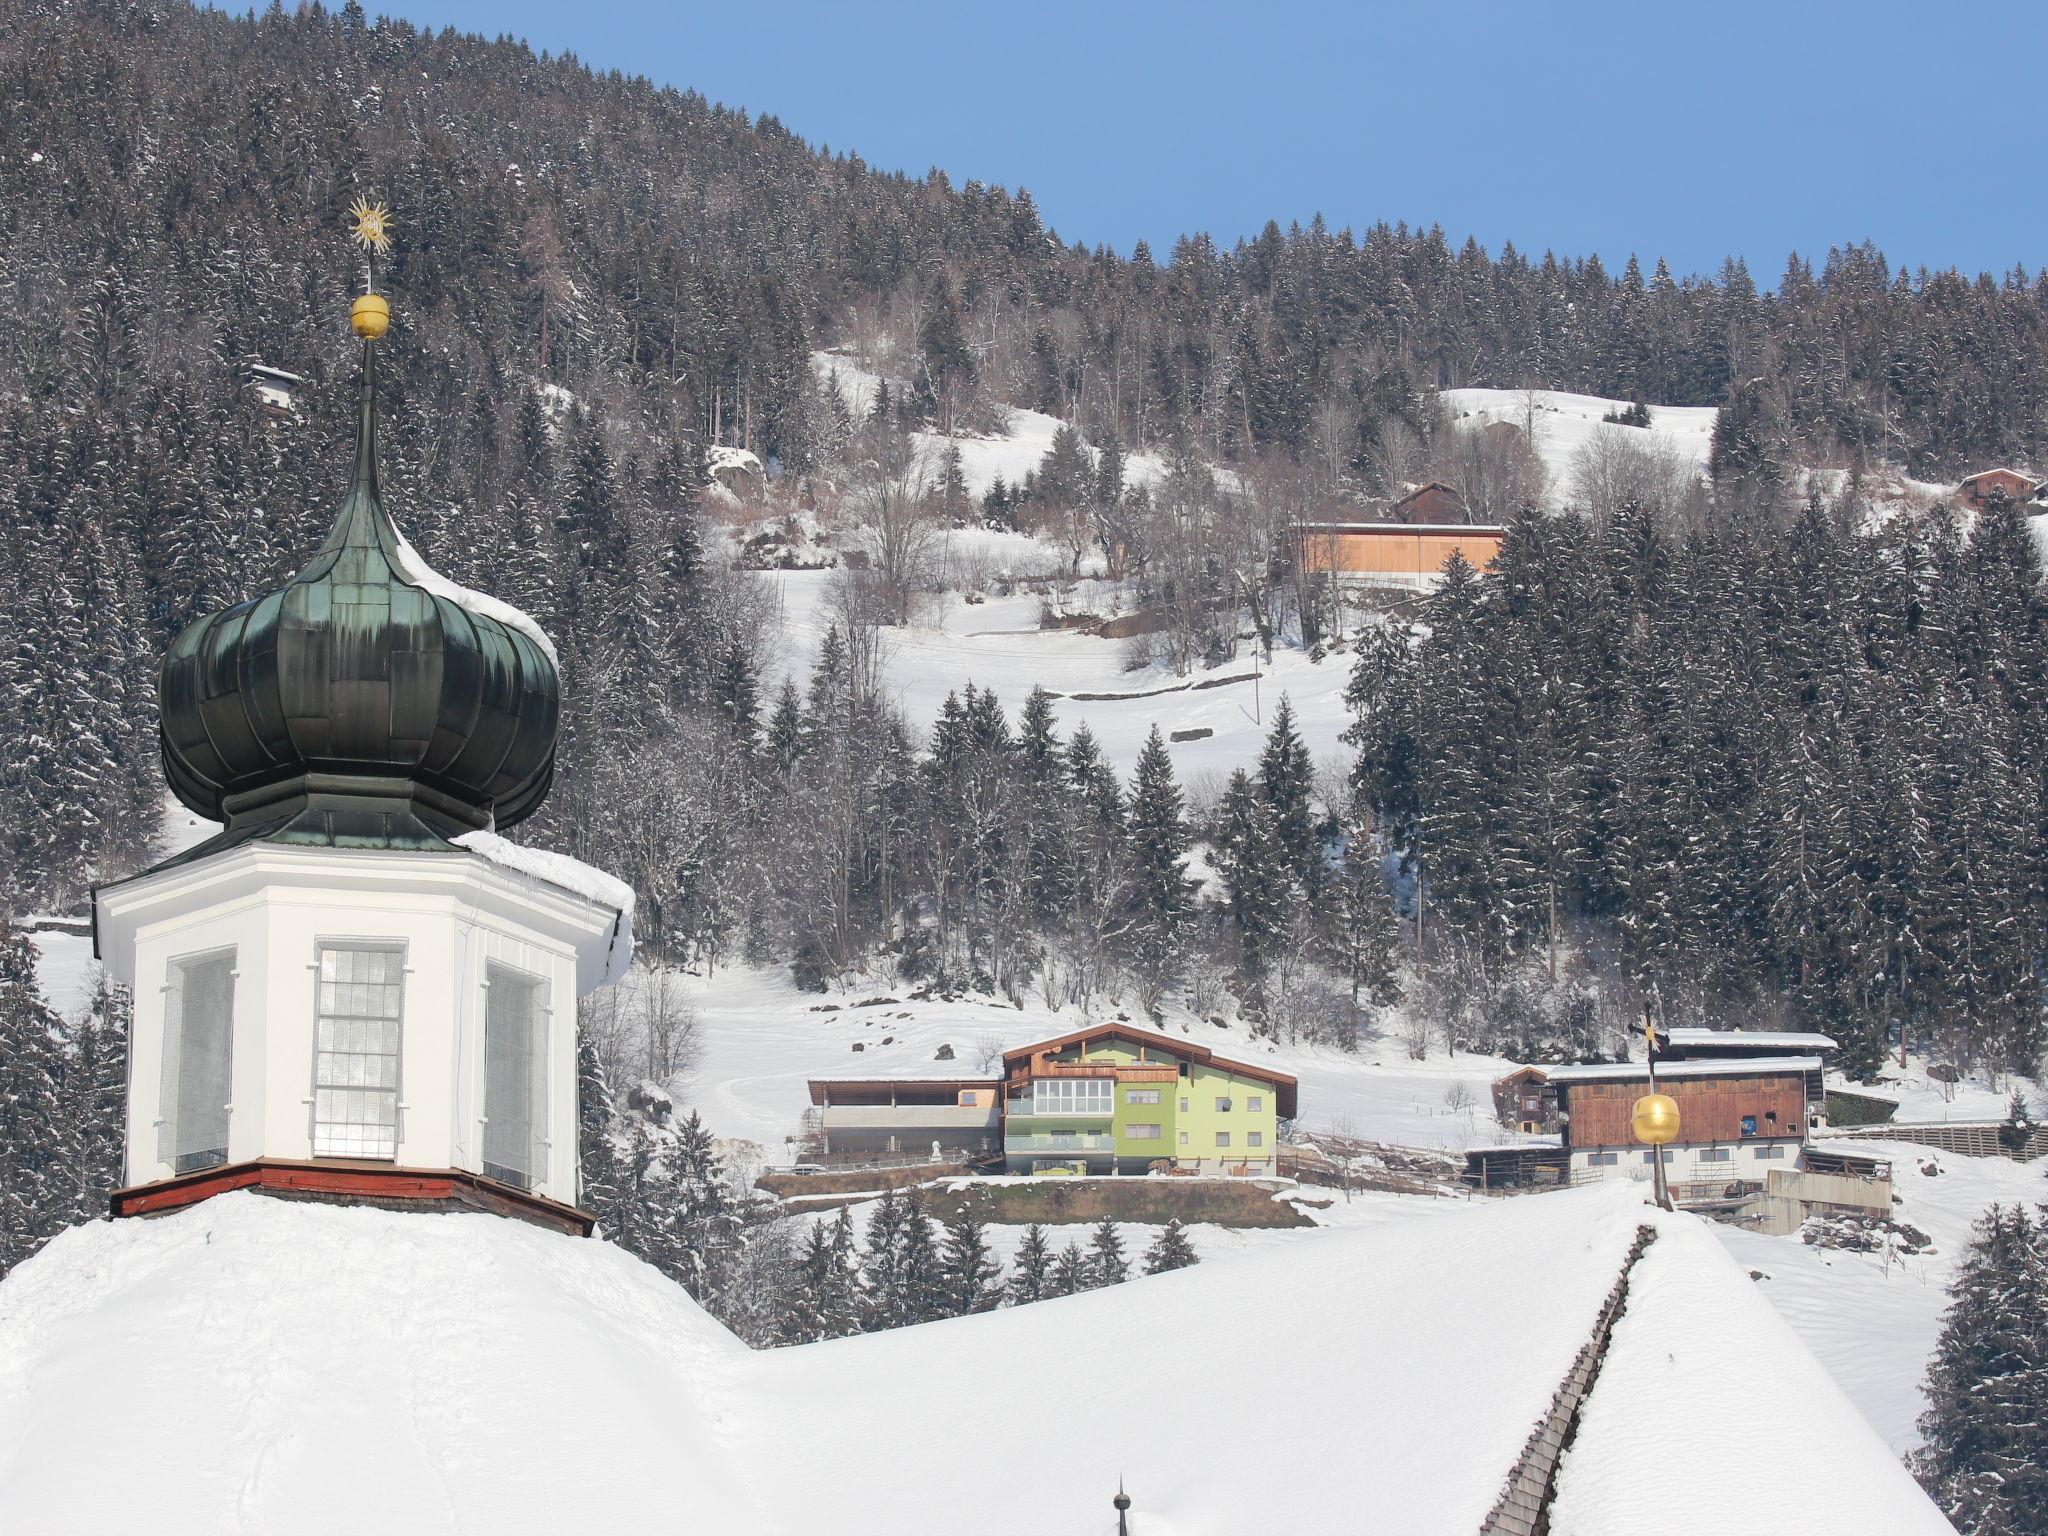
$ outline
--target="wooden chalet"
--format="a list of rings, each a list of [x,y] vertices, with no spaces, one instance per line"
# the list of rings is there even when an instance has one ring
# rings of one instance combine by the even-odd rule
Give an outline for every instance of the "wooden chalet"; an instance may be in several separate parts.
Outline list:
[[[2042,484],[2031,477],[2006,467],[1995,467],[1966,476],[1959,482],[1957,493],[1963,505],[1973,510],[1983,510],[2001,497],[2016,506],[2027,502],[2042,492]]]
[[[1495,1081],[1491,1088],[1496,1117],[1503,1126],[1513,1128],[1524,1134],[1556,1134],[1561,1126],[1556,1091],[1549,1083],[1545,1069],[1538,1066],[1525,1066]]]
[[[1825,1062],[1838,1045],[1834,1039],[1818,1032],[1789,1031],[1716,1030],[1700,1028],[1673,1028],[1656,1032],[1653,1056],[1659,1062],[1709,1061],[1742,1058],[1814,1058],[1817,1064],[1807,1075],[1806,1088],[1809,1111],[1825,1104]]]
[[[1394,523],[1418,525],[1470,524],[1472,519],[1461,491],[1442,481],[1430,481],[1418,486],[1392,503],[1388,508],[1386,520]]]

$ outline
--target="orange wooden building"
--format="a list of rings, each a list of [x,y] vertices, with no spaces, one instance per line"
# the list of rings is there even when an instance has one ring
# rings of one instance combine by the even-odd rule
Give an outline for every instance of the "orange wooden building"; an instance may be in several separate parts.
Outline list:
[[[2035,495],[2039,487],[2031,477],[2005,467],[1998,467],[1977,472],[1963,478],[1958,487],[1959,497],[1966,506],[1974,510],[1982,510],[1999,496],[2016,505],[2026,502]]]
[[[1498,554],[1506,530],[1496,525],[1314,522],[1298,524],[1294,530],[1298,559],[1308,575],[1329,574],[1342,584],[1424,586],[1434,584],[1454,552],[1477,569],[1489,568]]]

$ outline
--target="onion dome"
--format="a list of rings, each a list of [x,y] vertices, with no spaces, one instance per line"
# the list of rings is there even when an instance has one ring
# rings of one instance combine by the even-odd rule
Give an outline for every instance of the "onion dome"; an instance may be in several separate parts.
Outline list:
[[[253,840],[350,847],[445,849],[468,831],[509,826],[537,810],[552,783],[560,689],[551,645],[531,620],[511,607],[463,589],[432,572],[398,532],[380,498],[376,466],[374,353],[389,314],[385,301],[371,293],[358,300],[351,320],[365,345],[354,477],[325,543],[309,564],[277,590],[191,623],[166,652],[160,679],[162,757],[169,786],[186,807],[227,827],[194,855]]]

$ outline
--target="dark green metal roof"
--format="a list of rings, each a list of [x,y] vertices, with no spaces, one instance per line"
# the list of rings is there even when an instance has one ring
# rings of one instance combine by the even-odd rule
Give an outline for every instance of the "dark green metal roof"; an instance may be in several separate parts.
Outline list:
[[[328,537],[311,562],[280,589],[196,621],[178,636],[165,656],[160,682],[162,752],[167,780],[180,801],[201,816],[227,823],[222,834],[182,857],[191,858],[251,840],[352,847],[447,850],[466,831],[518,822],[538,808],[552,782],[560,687],[553,662],[532,635],[425,587],[406,573],[400,537],[381,501],[376,470],[374,342],[366,343],[355,470]]]

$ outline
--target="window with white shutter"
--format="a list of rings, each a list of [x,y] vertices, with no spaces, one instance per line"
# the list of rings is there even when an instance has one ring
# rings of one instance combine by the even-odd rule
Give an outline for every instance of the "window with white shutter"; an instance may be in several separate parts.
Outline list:
[[[491,1178],[530,1189],[545,1172],[547,1135],[547,1012],[542,981],[492,961],[487,968],[484,1059],[486,1072],[483,1139],[484,1172]]]
[[[220,1165],[227,1161],[236,951],[227,949],[173,960],[169,966],[158,1122],[158,1158],[180,1175]]]

